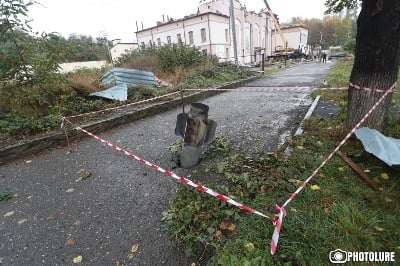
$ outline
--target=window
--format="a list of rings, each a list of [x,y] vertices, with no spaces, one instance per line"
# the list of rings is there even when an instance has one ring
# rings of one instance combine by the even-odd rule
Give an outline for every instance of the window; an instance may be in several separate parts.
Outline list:
[[[202,50],[203,55],[207,55],[207,49],[203,49],[205,50]]]
[[[206,34],[206,30],[207,29],[203,28],[201,30],[201,37],[202,43],[203,43],[207,41]]]
[[[153,41],[149,40],[149,47],[152,48],[153,44],[152,46],[152,42]]]
[[[167,36],[167,43],[170,44],[171,44],[171,36]]]
[[[158,47],[161,47],[161,39],[159,38],[157,38],[157,43]]]
[[[141,48],[144,49],[145,47],[145,43],[143,42],[141,42]]]
[[[181,34],[177,34],[177,40],[179,45],[182,45],[182,41]]]
[[[229,42],[229,33],[228,29],[225,29],[225,38],[226,42]]]
[[[188,33],[189,37],[189,45],[193,45],[194,43],[193,31],[189,31]]]

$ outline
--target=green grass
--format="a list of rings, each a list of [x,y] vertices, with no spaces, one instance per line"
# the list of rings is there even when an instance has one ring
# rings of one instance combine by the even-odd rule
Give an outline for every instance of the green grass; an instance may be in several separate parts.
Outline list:
[[[198,258],[204,254],[205,247],[212,248],[209,264],[214,265],[309,265],[330,265],[329,252],[339,248],[348,251],[394,251],[398,260],[400,253],[400,210],[400,174],[367,152],[356,138],[352,138],[341,150],[363,169],[379,186],[379,191],[372,190],[349,166],[336,155],[312,180],[311,185],[317,185],[321,189],[312,190],[310,185],[286,207],[288,214],[284,221],[277,260],[269,254],[270,242],[274,228],[270,221],[264,218],[243,212],[232,206],[228,206],[207,195],[186,187],[181,187],[168,212],[171,235],[187,250],[187,254]],[[344,113],[336,120],[328,121],[313,116],[305,122],[305,134],[292,139],[293,154],[289,157],[279,153],[254,158],[223,153],[223,156],[214,158],[213,167],[200,167],[190,176],[195,180],[200,180],[218,191],[252,207],[259,211],[269,213],[274,203],[282,204],[322,162],[340,142],[346,133],[343,129]],[[332,86],[347,86],[351,62],[338,62],[328,80]],[[324,97],[328,100],[334,100],[345,105],[347,92],[325,92]],[[393,119],[387,127],[392,136],[400,135],[400,130],[397,120]],[[235,224],[235,229],[231,231],[222,230],[221,225],[225,221]],[[395,94],[393,103],[398,103],[399,96]],[[210,174],[215,181],[203,178]],[[182,222],[184,212],[186,221]]]

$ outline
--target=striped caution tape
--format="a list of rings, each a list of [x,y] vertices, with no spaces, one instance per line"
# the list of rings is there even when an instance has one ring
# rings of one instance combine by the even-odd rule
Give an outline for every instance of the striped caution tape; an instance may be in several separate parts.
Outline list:
[[[84,113],[76,115],[68,116],[64,118],[70,119],[89,115],[101,113],[109,111],[112,111],[129,107],[142,104],[147,103],[164,98],[165,97],[172,96],[177,94],[181,92],[179,91],[175,92],[174,92],[151,98],[144,100],[136,102],[131,103],[124,105],[114,107],[96,111]]]
[[[307,91],[328,90],[332,91],[339,90],[346,90],[349,88],[341,87],[329,88],[307,87],[242,87],[238,88],[206,88],[200,89],[202,88],[196,89],[183,89],[186,91],[226,91],[247,92],[261,92],[280,91]]]
[[[211,189],[196,183],[182,176],[179,176],[173,172],[162,168],[138,156],[103,139],[84,129],[80,127],[75,125],[67,119],[63,118],[63,121],[67,122],[74,126],[76,130],[81,131],[86,134],[98,141],[118,151],[123,154],[140,162],[150,167],[151,168],[177,180],[182,183],[193,187],[200,191],[208,194],[220,200],[221,201],[229,203],[239,208],[240,209],[272,220],[272,217],[264,214],[254,209],[236,201],[229,197],[219,193]]]
[[[259,92],[282,91],[327,91],[348,90],[347,87],[311,87],[242,87],[240,88],[210,88],[188,89],[184,89],[181,91],[226,91],[249,92]],[[96,111],[69,116],[64,117],[69,119],[81,117],[96,114],[122,109],[124,108],[142,104],[147,103],[167,97],[175,95],[182,92],[178,91],[140,101],[124,105],[109,108]],[[388,90],[383,90],[372,88],[368,88],[361,86],[355,85],[350,82],[349,85],[350,87],[364,91],[379,92],[385,92]]]
[[[270,219],[273,223],[275,227],[271,242],[271,255],[275,254],[277,249],[281,228],[283,223],[283,219],[286,215],[285,207],[293,200],[294,200],[316,175],[332,158],[354,133],[365,121],[382,102],[389,93],[394,92],[396,85],[396,83],[388,89],[382,89],[368,88],[356,85],[350,82],[349,87],[365,91],[385,93],[374,105],[368,112],[346,136],[340,143],[321,164],[302,184],[289,198],[282,206],[276,205],[275,210],[279,212],[277,216],[273,218],[249,207],[232,199],[204,186],[197,184],[186,178],[178,175],[171,171],[162,168],[137,156],[136,155],[117,146],[72,123],[67,119],[113,110],[120,109],[126,107],[148,102],[158,99],[176,94],[181,92],[175,92],[142,101],[98,111],[72,116],[66,117],[62,117],[62,128],[65,121],[66,121],[75,126],[75,129],[81,131],[102,143],[103,143],[125,155],[138,161],[170,177],[172,177],[182,183],[193,187],[200,191],[208,194],[222,201],[232,204],[242,210]],[[302,87],[242,87],[242,89],[219,89],[215,88],[201,89],[185,89],[185,91],[257,91],[281,91],[322,90],[346,90],[349,88],[324,88]]]
[[[275,228],[271,242],[271,255],[275,254],[277,247],[280,234],[281,227],[283,222],[283,219],[286,214],[285,208],[292,200],[296,198],[299,194],[309,183],[316,175],[332,158],[339,150],[349,139],[354,133],[365,121],[382,102],[386,96],[390,93],[394,91],[396,83],[387,90],[379,90],[381,91],[385,91],[384,95],[379,99],[367,113],[354,127],[345,137],[335,149],[331,153],[321,164],[302,184],[289,198],[281,207],[277,206],[277,210],[279,211],[279,215],[273,220]]]
[[[374,93],[376,92],[380,93],[384,93],[389,90],[391,89],[379,89],[371,87],[371,88],[358,85],[356,85],[351,82],[349,82],[349,86],[356,89],[363,91],[369,91]]]

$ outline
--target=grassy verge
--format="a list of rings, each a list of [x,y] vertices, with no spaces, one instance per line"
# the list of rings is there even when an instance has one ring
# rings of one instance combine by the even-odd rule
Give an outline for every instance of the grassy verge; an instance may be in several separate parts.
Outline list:
[[[175,88],[162,88],[143,86],[128,89],[128,100],[124,102],[111,101],[99,98],[89,97],[90,93],[104,89],[99,82],[99,78],[109,69],[95,70],[83,70],[63,76],[56,74],[56,78],[41,84],[30,85],[29,83],[20,85],[10,82],[0,85],[0,145],[29,137],[30,135],[41,134],[58,129],[61,115],[69,116],[130,103],[166,94],[180,89],[191,88],[202,88],[210,86],[217,86],[232,81],[245,78],[254,75],[254,72],[227,64],[219,64],[215,58],[210,58],[195,49],[188,47],[166,47],[159,50],[137,51],[130,57],[125,58],[121,66],[146,70],[153,70],[158,76],[175,84]],[[91,119],[97,119],[94,115]]]
[[[400,257],[400,209],[398,205],[400,198],[400,174],[365,151],[358,139],[352,138],[341,150],[360,166],[379,186],[379,190],[373,190],[337,155],[321,170],[310,185],[287,208],[288,216],[284,219],[278,258],[273,258],[269,253],[270,242],[274,227],[269,220],[243,212],[191,189],[180,187],[177,196],[164,216],[170,225],[172,235],[186,251],[187,255],[195,256],[201,265],[208,259],[211,265],[321,265],[329,265],[329,252],[338,249],[353,251],[385,251],[396,252],[396,259]],[[267,155],[255,158],[244,156],[231,156],[227,145],[216,144],[220,149],[225,150],[224,156],[216,154],[211,167],[196,170],[190,177],[195,180],[203,180],[203,184],[211,187],[262,212],[268,212],[275,203],[280,204],[287,199],[308,176],[313,172],[338,144],[345,134],[342,127],[344,115],[340,115],[338,119],[329,121],[312,116],[305,124],[305,133],[293,139],[291,144],[293,151],[290,157],[281,154]],[[335,86],[346,86],[351,63],[339,62],[327,82]],[[335,100],[344,105],[346,94],[328,92],[323,95],[326,100]],[[395,123],[390,123],[388,129],[391,136],[398,136],[400,130]],[[214,182],[204,180],[204,176],[211,176]],[[395,105],[399,99],[396,94],[393,100]]]

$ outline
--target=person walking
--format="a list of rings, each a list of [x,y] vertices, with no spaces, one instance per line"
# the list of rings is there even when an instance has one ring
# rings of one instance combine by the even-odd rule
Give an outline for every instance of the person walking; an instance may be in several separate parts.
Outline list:
[[[322,62],[325,63],[326,63],[326,60],[327,56],[326,52],[323,52],[322,57]]]

